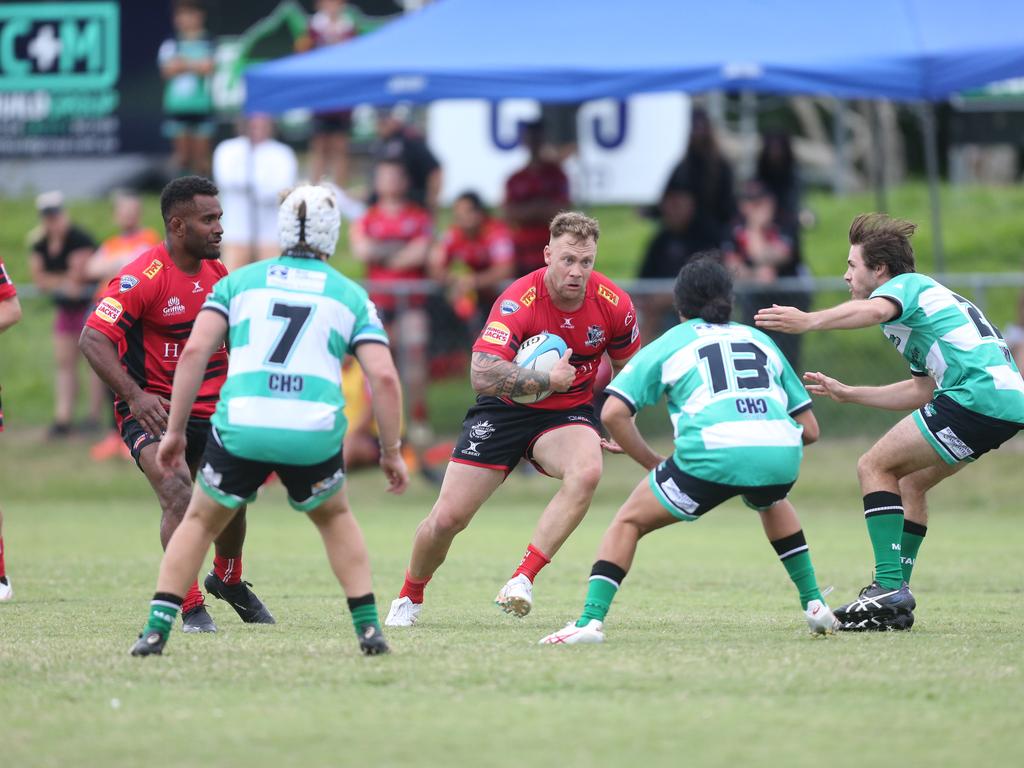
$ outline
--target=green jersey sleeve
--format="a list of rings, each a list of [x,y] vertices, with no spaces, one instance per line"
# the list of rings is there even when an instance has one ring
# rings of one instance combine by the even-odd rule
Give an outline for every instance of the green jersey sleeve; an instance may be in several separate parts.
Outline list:
[[[780,357],[783,367],[781,379],[781,385],[787,397],[787,412],[792,416],[809,409],[813,406],[811,397],[797,374],[784,356],[780,352]]]
[[[353,327],[353,333],[350,345],[353,349],[362,343],[371,342],[389,344],[389,340],[374,303],[369,298],[365,291],[360,288],[352,309],[355,315],[355,321]]]
[[[662,372],[663,356],[660,352],[661,346],[656,343],[652,343],[638,352],[608,386],[605,390],[626,402],[634,413],[657,402],[664,393],[667,385],[662,381]]]
[[[868,298],[885,298],[895,303],[899,308],[899,315],[888,322],[901,322],[917,305],[917,296],[920,291],[920,287],[917,273],[905,273],[892,278],[874,290]]]
[[[214,285],[212,291],[207,297],[201,309],[212,309],[221,313],[225,318],[229,318],[230,303],[232,294],[231,285],[231,276],[227,275],[219,280]]]

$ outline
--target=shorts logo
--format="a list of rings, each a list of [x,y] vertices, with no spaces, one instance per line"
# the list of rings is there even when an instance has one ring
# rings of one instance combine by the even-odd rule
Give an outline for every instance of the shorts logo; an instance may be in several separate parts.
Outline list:
[[[108,323],[113,324],[120,318],[123,312],[123,305],[115,299],[108,297],[102,300],[97,306],[95,310],[95,315]]]
[[[536,287],[532,287],[521,297],[520,301],[524,307],[528,307],[536,300]]]
[[[598,285],[597,295],[605,299],[614,306],[617,306],[619,302],[619,298],[617,294],[604,285]]]
[[[178,297],[172,296],[167,300],[167,305],[163,310],[163,314],[167,316],[179,314],[185,312],[186,308]]]
[[[478,457],[481,456],[477,449],[479,445],[480,441],[474,442],[469,440],[469,447],[461,450],[461,454]]]
[[[131,449],[132,453],[136,453],[140,447],[143,442],[151,437],[148,433],[144,433],[135,440]]]
[[[520,305],[516,302],[512,300],[503,300],[500,305],[500,312],[502,316],[513,314],[520,309]]]
[[[590,325],[587,330],[587,338],[585,342],[587,346],[596,347],[605,342],[605,333],[603,328],[597,325]]]
[[[119,288],[119,293],[124,293],[131,290],[133,288],[139,283],[139,279],[131,275],[123,275],[120,277]]]
[[[973,454],[973,450],[957,436],[951,428],[945,427],[937,432],[936,436],[956,459],[961,460],[965,459]]]
[[[162,262],[158,259],[154,259],[148,267],[142,273],[149,279],[153,279],[162,268]]]
[[[486,440],[496,431],[496,427],[492,425],[489,421],[483,421],[475,423],[470,429],[470,437],[480,441]]]
[[[934,417],[936,415],[936,411],[935,406],[931,403],[927,403],[923,408],[924,416],[928,418]]]
[[[210,463],[205,463],[201,470],[202,477],[205,483],[212,488],[219,490],[223,479],[222,473],[216,472]]]
[[[694,500],[680,489],[673,478],[670,477],[660,485],[661,490],[665,493],[666,497],[677,507],[687,514],[693,515],[699,507],[698,502]]]
[[[504,345],[508,343],[510,336],[510,329],[504,324],[493,320],[484,330],[480,336],[483,340],[493,344]]]
[[[344,481],[345,475],[344,470],[339,468],[334,474],[329,477],[314,483],[311,487],[311,492],[313,496],[323,495]]]
[[[567,421],[582,422],[589,424],[591,423],[590,419],[584,416],[576,415],[567,415],[566,418]]]

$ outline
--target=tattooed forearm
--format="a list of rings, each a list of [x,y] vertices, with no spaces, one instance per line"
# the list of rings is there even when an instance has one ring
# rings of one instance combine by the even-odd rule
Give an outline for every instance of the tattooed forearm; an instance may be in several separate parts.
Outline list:
[[[473,388],[478,394],[507,397],[536,394],[550,389],[549,374],[521,368],[514,363],[486,353],[473,352],[471,364],[471,381]]]

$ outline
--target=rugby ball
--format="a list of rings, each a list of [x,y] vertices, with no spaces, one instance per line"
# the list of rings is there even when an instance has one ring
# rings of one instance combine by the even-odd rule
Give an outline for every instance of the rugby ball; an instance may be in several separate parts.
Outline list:
[[[546,373],[550,371],[555,364],[567,350],[567,346],[563,339],[552,333],[541,333],[526,339],[520,347],[514,359],[515,364],[520,367]],[[551,389],[537,394],[514,396],[511,399],[518,403],[527,404],[535,403],[545,399],[551,394]]]

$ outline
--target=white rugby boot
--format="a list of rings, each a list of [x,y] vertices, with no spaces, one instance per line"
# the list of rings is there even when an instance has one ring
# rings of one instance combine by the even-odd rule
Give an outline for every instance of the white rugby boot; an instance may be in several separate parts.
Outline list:
[[[538,644],[564,645],[579,644],[592,644],[604,642],[603,623],[596,619],[592,619],[584,627],[577,627],[575,623],[571,621],[563,628],[542,638]]]
[[[810,600],[804,614],[812,634],[832,634],[839,629],[839,622],[829,607],[821,599]]]
[[[510,579],[499,591],[495,599],[495,604],[507,613],[520,617],[528,615],[532,607],[532,583],[525,575],[521,574]]]
[[[406,597],[399,597],[392,601],[389,612],[384,622],[386,626],[413,626],[417,621],[422,608],[422,603],[413,603],[410,598]]]
[[[0,581],[0,601],[8,601],[13,599],[13,589],[8,578],[4,581]]]

